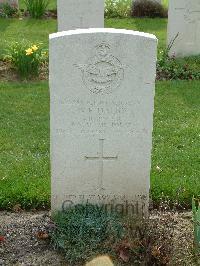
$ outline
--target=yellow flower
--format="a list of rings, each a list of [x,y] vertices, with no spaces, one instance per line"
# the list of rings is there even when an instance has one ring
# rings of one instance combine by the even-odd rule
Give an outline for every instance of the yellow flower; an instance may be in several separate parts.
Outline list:
[[[33,54],[33,50],[30,48],[26,49],[28,50],[24,50],[26,51],[26,55],[30,55]]]
[[[34,45],[31,47],[33,51],[37,51],[38,49],[39,48],[35,45]]]

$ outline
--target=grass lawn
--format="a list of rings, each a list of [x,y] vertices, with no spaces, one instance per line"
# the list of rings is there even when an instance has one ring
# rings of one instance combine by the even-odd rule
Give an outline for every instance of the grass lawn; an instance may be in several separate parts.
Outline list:
[[[50,193],[49,182],[49,99],[47,83],[6,83],[0,83],[0,164],[0,208],[5,207],[9,207],[18,202],[24,206],[32,206],[45,205],[49,205],[49,195]]]
[[[57,21],[53,19],[46,20],[26,19],[22,20],[16,19],[0,19],[0,59],[6,52],[6,47],[9,47],[10,42],[19,41],[19,42],[23,39],[33,42],[42,42],[47,49],[48,46],[48,35],[51,33],[56,32],[57,26]],[[159,48],[164,49],[166,43],[166,39],[167,19],[148,19],[130,18],[125,19],[105,19],[105,27],[118,28],[122,28],[152,33],[156,35],[159,40]]]
[[[0,130],[0,208],[10,208],[17,203],[27,208],[34,207],[49,206],[50,194],[49,146],[49,94],[47,82],[29,83],[10,83],[0,83],[0,121],[1,125]],[[200,194],[200,168],[199,149],[200,143],[199,124],[200,110],[199,106],[200,92],[200,81],[187,82],[185,81],[176,81],[172,82],[158,82],[156,89],[155,109],[154,132],[154,146],[152,160],[151,186],[153,199],[156,203],[160,200],[162,192],[170,197],[171,201],[176,201],[179,193],[179,199],[182,205],[186,206],[190,205],[192,196]],[[158,165],[161,170],[157,170]]]
[[[179,203],[184,206],[191,206],[191,199],[193,195],[200,195],[200,159],[199,155],[200,139],[200,119],[200,81],[169,81],[167,82],[158,82],[156,91],[155,106],[153,144],[152,168],[151,179],[152,197],[154,202],[158,202],[162,194],[169,196],[171,201],[179,200]],[[161,170],[156,169],[158,165]]]
[[[56,9],[57,5],[57,1],[55,0],[49,0],[49,3],[47,9],[51,10]],[[25,9],[26,7],[25,2],[24,4],[24,0],[19,0],[19,5],[20,9]],[[165,1],[167,0],[163,0]]]

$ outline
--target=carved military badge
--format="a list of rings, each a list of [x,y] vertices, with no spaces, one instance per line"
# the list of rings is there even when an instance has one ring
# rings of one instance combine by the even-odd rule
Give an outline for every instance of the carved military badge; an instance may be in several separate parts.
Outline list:
[[[119,87],[124,77],[124,70],[122,65],[120,61],[110,53],[110,47],[107,43],[102,43],[96,47],[96,55],[88,60],[87,64],[83,65],[76,65],[81,69],[82,73],[82,78],[85,85],[92,93],[99,94],[108,94],[112,92]]]

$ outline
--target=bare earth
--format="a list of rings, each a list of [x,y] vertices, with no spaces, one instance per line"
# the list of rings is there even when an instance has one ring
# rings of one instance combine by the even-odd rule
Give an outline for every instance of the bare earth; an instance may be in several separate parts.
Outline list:
[[[53,250],[48,240],[38,238],[38,232],[44,232],[49,225],[50,221],[50,217],[49,212],[20,212],[16,213],[6,212],[0,212],[0,236],[5,236],[5,240],[0,242],[0,265],[15,265],[19,266],[38,265],[67,265],[63,257]],[[194,261],[193,248],[193,231],[192,216],[190,212],[184,212],[186,213],[174,214],[174,216],[176,223],[173,241],[173,252],[171,259],[170,265],[200,265],[200,262]]]

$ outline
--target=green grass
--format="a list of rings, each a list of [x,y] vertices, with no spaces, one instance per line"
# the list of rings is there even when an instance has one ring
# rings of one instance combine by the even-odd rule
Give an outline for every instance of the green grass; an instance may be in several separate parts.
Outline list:
[[[47,82],[29,83],[16,83],[0,83],[0,122],[1,126],[0,131],[0,208],[6,208],[11,207],[18,203],[27,208],[32,207],[40,207],[44,205],[48,207],[50,203],[50,182],[49,159],[49,94]],[[154,134],[154,146],[152,160],[151,187],[154,202],[159,202],[162,192],[169,197],[172,201],[176,201],[178,191],[179,193],[179,199],[184,206],[190,206],[192,196],[200,194],[200,166],[199,151],[200,143],[199,124],[200,110],[199,106],[200,92],[200,81],[184,82],[186,81],[177,81],[172,82],[158,82],[156,90],[155,107]],[[161,172],[155,169],[158,165],[161,169]]]
[[[53,32],[56,32],[56,20],[46,20],[26,19],[22,20],[16,19],[0,19],[0,57],[2,57],[4,53],[5,55],[6,53],[6,47],[8,47],[11,42],[15,42],[16,41],[20,42],[23,39],[34,43],[38,42],[42,42],[45,46],[47,49],[48,45],[48,35]]]
[[[52,10],[56,9],[56,4],[57,6],[56,2],[58,1],[54,0],[49,0],[49,4],[47,8],[47,9]],[[26,7],[23,0],[19,0],[19,5],[20,9],[26,9]]]
[[[155,107],[154,130],[154,145],[152,161],[152,168],[151,181],[152,195],[154,202],[158,202],[162,194],[169,196],[170,200],[174,201],[179,198],[179,203],[185,206],[191,206],[191,200],[193,195],[200,195],[200,159],[199,155],[200,139],[200,134],[199,130],[200,126],[200,99],[200,81],[170,81],[168,82],[159,82],[157,85]],[[155,170],[158,165],[162,171]]]
[[[17,19],[0,19],[0,59],[6,52],[6,47],[9,47],[10,42],[19,41],[19,42],[23,39],[33,42],[40,42],[44,43],[45,47],[48,48],[48,35],[51,33],[56,32],[57,26],[57,21],[52,19],[47,20],[25,19],[21,20]],[[140,19],[136,18],[128,19],[108,19],[104,22],[106,27],[118,28],[122,28],[152,33],[156,35],[159,40],[159,48],[165,49],[166,37],[167,19]]]
[[[162,0],[162,3],[167,9],[168,5],[169,0]]]
[[[6,207],[10,207],[18,203],[27,208],[30,206],[41,207],[44,205],[49,207],[49,197],[50,193],[49,184],[49,134],[49,97],[46,83],[27,83],[0,83],[0,165],[0,208]]]
[[[141,18],[128,18],[126,19],[107,19],[105,22],[106,27],[123,29],[134,30],[151,33],[155,35],[158,39],[159,40],[158,44],[158,48],[161,49],[165,49],[166,47],[167,27],[167,19],[163,19],[157,18],[153,19],[147,18],[139,19]]]

